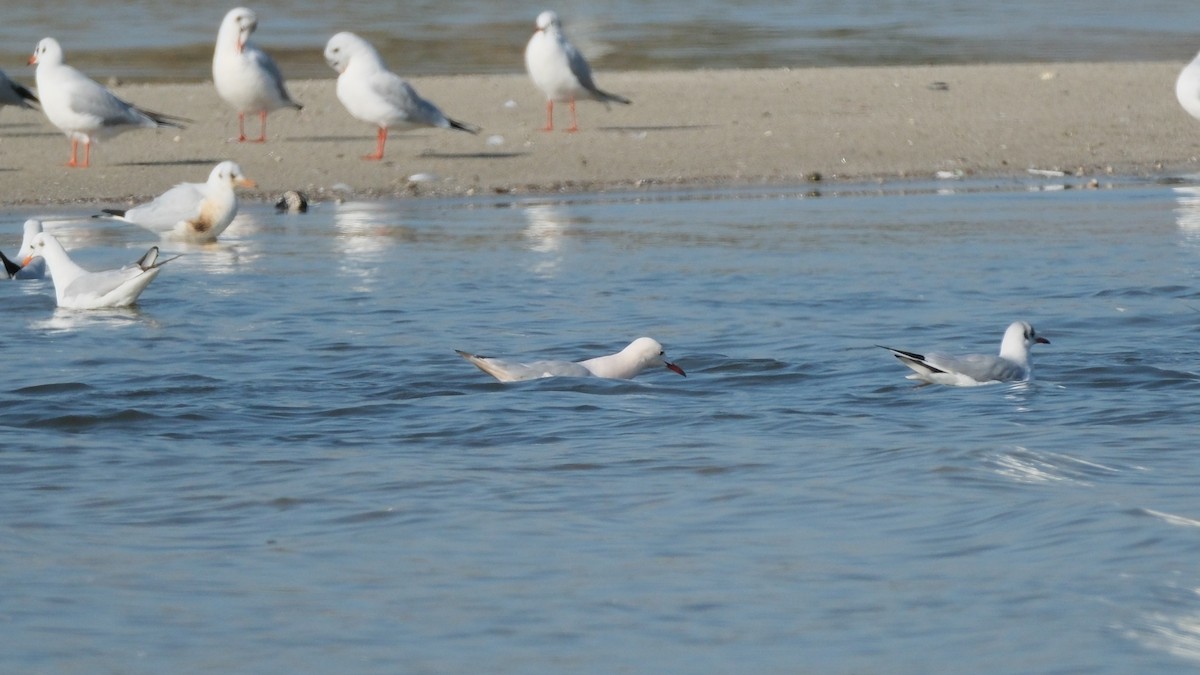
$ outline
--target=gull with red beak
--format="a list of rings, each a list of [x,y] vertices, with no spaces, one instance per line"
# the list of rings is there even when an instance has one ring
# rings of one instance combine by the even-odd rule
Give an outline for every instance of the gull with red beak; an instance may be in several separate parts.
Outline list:
[[[510,382],[551,377],[594,377],[620,379],[631,379],[649,367],[664,367],[684,377],[684,369],[666,360],[662,345],[650,337],[640,337],[619,352],[578,362],[545,360],[523,363],[476,355],[459,350],[456,352],[462,357],[501,382]]]
[[[71,140],[71,156],[68,166],[87,168],[90,164],[90,149],[93,141],[111,137],[128,130],[137,128],[182,127],[180,123],[187,120],[141,109],[119,98],[109,90],[65,63],[63,49],[54,38],[44,38],[38,44],[29,60],[29,65],[36,65],[36,82],[42,110],[51,123],[65,133]],[[79,141],[85,144],[85,155],[81,165],[76,158]]]
[[[229,11],[225,16],[218,31],[213,60],[213,78],[218,95],[238,112],[239,142],[247,142],[244,126],[245,114],[257,114],[260,119],[260,136],[252,142],[266,142],[266,120],[269,113],[282,108],[302,109],[302,105],[292,99],[285,86],[283,75],[273,59],[259,48],[249,43],[249,38],[257,26],[257,16],[249,9],[240,7]]]

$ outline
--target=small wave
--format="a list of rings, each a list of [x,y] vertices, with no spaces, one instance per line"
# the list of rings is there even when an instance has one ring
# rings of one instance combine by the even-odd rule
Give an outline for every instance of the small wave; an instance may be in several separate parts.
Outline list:
[[[1200,661],[1200,615],[1190,614],[1174,617],[1159,613],[1149,615],[1142,626],[1128,630],[1126,635],[1148,648],[1163,651],[1178,657],[1194,661]]]
[[[995,473],[1018,482],[1043,484],[1066,483],[1081,485],[1090,485],[1093,478],[1102,475],[1114,475],[1120,472],[1116,468],[1059,453],[1033,451],[1022,447],[1018,447],[1013,450],[986,457],[984,463]]]

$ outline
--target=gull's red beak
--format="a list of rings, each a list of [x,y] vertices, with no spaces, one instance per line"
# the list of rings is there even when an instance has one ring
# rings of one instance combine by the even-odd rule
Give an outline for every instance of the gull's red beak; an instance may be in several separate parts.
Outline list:
[[[1039,336],[1038,335],[1035,339],[1035,343],[1047,344],[1051,344],[1049,340],[1043,337]]]
[[[669,369],[673,371],[682,376],[686,376],[686,374],[682,368],[677,365],[669,362],[664,365]]]
[[[31,54],[27,61],[27,65],[35,65],[37,62],[37,57],[36,53],[32,54]]]

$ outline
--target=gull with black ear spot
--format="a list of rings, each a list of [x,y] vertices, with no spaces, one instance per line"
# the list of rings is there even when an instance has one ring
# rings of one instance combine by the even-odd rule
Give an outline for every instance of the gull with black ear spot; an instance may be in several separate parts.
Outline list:
[[[650,337],[640,337],[617,353],[576,362],[553,360],[541,360],[524,363],[472,354],[461,350],[456,350],[460,356],[501,382],[511,382],[550,377],[594,377],[620,379],[631,379],[647,369],[654,367],[664,367],[682,376],[686,375],[681,367],[666,360],[664,349],[660,343]]]
[[[915,372],[906,377],[922,382],[960,386],[972,386],[992,383],[1029,380],[1032,376],[1030,349],[1035,344],[1049,344],[1049,340],[1038,335],[1032,325],[1024,321],[1015,321],[1007,328],[998,355],[975,354],[963,355],[953,355],[937,352],[927,352],[923,354],[881,346]]]

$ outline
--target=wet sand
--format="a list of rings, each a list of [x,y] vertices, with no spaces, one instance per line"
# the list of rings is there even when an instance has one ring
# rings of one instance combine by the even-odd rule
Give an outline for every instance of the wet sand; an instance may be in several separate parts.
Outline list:
[[[1183,63],[1115,63],[1095,64],[996,65],[724,71],[597,73],[599,86],[632,98],[634,105],[606,108],[594,102],[579,103],[580,133],[561,132],[569,123],[565,105],[555,107],[557,131],[545,133],[545,102],[524,75],[412,78],[413,85],[451,116],[483,127],[478,135],[438,129],[393,132],[381,163],[360,159],[374,148],[375,129],[350,117],[335,98],[333,79],[289,82],[294,97],[306,106],[302,112],[283,110],[270,115],[267,144],[236,143],[236,114],[217,98],[211,83],[117,86],[118,94],[140,106],[194,120],[185,130],[135,130],[94,146],[91,169],[66,168],[70,142],[38,113],[5,108],[0,115],[0,201],[6,204],[117,203],[149,197],[181,181],[201,182],[217,162],[233,158],[260,186],[245,196],[267,200],[287,189],[300,189],[316,200],[336,195],[375,196],[518,194],[798,183],[809,181],[933,178],[939,173],[982,176],[1026,175],[1028,169],[1061,170],[1085,180],[1108,175],[1157,176],[1200,169],[1200,122],[1187,115],[1174,99],[1173,82]],[[250,135],[258,135],[256,119],[247,121]]]

